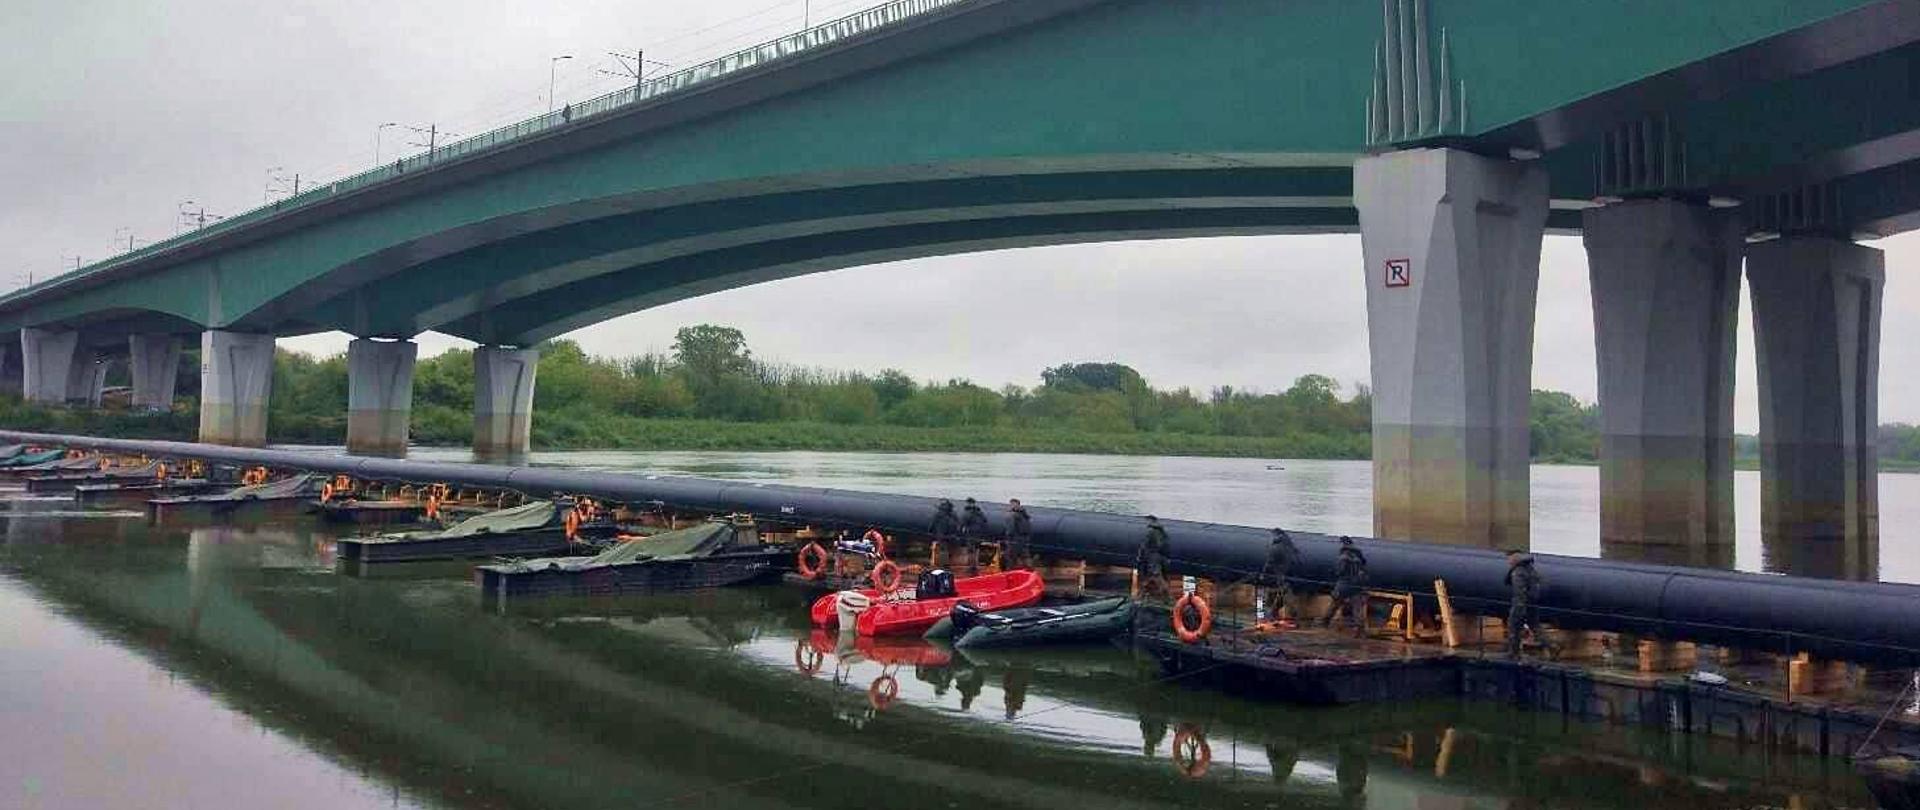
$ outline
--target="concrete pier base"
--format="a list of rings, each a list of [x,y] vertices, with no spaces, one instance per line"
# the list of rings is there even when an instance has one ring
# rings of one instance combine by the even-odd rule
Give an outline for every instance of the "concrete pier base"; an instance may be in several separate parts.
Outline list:
[[[24,370],[20,339],[15,338],[10,340],[0,340],[0,396],[20,396],[23,391]]]
[[[539,354],[537,350],[482,346],[474,350],[475,382],[474,405],[474,452],[477,457],[488,459],[510,459],[524,456],[529,452],[532,410]]]
[[[131,402],[132,408],[153,411],[164,411],[172,409],[182,350],[182,339],[172,335],[131,335],[129,339],[129,361],[132,386]]]
[[[112,358],[97,349],[83,346],[77,352],[75,361],[70,370],[65,401],[71,405],[98,407],[102,402],[109,362]]]
[[[245,447],[265,445],[268,405],[271,388],[275,343],[274,336],[209,330],[201,335],[201,401],[199,437],[202,442]]]
[[[1419,149],[1362,158],[1355,165],[1355,199],[1363,234],[1373,389],[1374,524],[1377,536],[1492,548],[1528,546],[1529,408],[1533,327],[1540,252],[1548,206],[1548,176],[1537,166],[1490,159],[1451,149]]]
[[[1884,279],[1883,252],[1840,239],[1812,236],[1789,236],[1748,246],[1747,267],[1755,325],[1761,424],[1762,536],[1770,568],[1801,575],[1864,580],[1878,579],[1877,453],[1876,449],[1878,352]]]
[[[347,436],[347,449],[350,454],[404,457],[408,447],[413,375],[419,346],[411,341],[384,341],[357,339],[349,343],[347,358],[349,394]]]
[[[1601,428],[1601,535],[1603,552],[1638,560],[1691,564],[1732,563],[1734,536],[1733,487],[1733,387],[1740,265],[1744,244],[1734,218],[1726,212],[1672,200],[1635,200],[1585,211],[1583,229],[1589,260],[1595,322]]]
[[[104,368],[99,366],[95,353],[82,345],[80,333],[76,331],[34,329],[21,330],[22,372],[22,395],[26,401],[45,404],[66,404],[70,402],[97,403],[100,389],[98,383],[104,380]]]

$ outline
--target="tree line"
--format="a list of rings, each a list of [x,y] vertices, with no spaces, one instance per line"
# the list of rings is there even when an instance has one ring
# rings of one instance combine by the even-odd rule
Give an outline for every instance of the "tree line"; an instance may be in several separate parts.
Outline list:
[[[590,356],[571,340],[553,341],[540,345],[533,441],[544,449],[624,448],[1059,451],[1362,459],[1369,457],[1371,392],[1362,384],[1348,390],[1326,375],[1304,374],[1279,391],[1265,392],[1221,386],[1205,391],[1154,388],[1135,368],[1116,362],[1069,362],[1043,369],[1037,385],[988,388],[964,379],[920,380],[896,368],[867,373],[767,362],[755,356],[742,332],[727,326],[701,325],[680,329],[670,351],[622,358]],[[344,440],[347,373],[344,355],[322,357],[282,350],[276,356],[268,432],[273,442],[338,444]],[[454,350],[418,362],[415,372],[411,435],[419,444],[461,446],[471,442],[474,379],[470,351]],[[1586,464],[1597,459],[1600,445],[1597,408],[1563,392],[1535,390],[1531,399],[1530,446],[1536,461]],[[106,428],[119,435],[192,437],[191,407],[159,419],[26,413],[15,403],[8,423],[75,428],[74,420],[118,419]],[[1880,429],[1880,453],[1887,466],[1920,465],[1920,427],[1893,423]],[[197,397],[197,363],[187,362],[180,379],[183,402]],[[1758,443],[1746,436],[1737,444],[1742,461],[1753,462]]]
[[[1221,386],[1202,393],[1188,388],[1156,389],[1135,368],[1116,362],[1069,362],[1042,370],[1038,386],[984,387],[966,379],[920,380],[896,368],[870,373],[766,362],[754,355],[743,333],[727,326],[703,325],[680,329],[670,351],[623,358],[592,357],[570,340],[543,343],[537,374],[534,435],[536,446],[558,448],[605,446],[630,420],[699,420],[712,423],[791,424],[907,431],[954,431],[1033,436],[1041,449],[1054,449],[1043,438],[1062,435],[1160,438],[1148,447],[1177,446],[1179,437],[1247,440],[1263,454],[1310,458],[1368,458],[1371,393],[1363,384],[1348,391],[1328,376],[1307,373],[1275,393]],[[333,441],[344,434],[345,360],[282,352],[277,360],[270,416],[273,434],[286,440]],[[420,361],[415,370],[413,436],[420,443],[458,445],[470,441],[473,382],[470,352],[455,350]],[[1590,460],[1597,449],[1592,409],[1563,394],[1536,393],[1536,410],[1546,396],[1548,420],[1535,426],[1536,450],[1558,460]],[[1195,442],[1211,453],[1229,443]]]

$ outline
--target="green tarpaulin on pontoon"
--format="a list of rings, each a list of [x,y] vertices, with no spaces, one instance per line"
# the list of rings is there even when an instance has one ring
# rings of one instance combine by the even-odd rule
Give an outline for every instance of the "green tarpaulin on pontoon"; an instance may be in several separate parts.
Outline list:
[[[306,473],[257,485],[243,486],[223,494],[192,499],[206,501],[237,500],[255,500],[293,498],[317,494],[323,481],[322,476]]]
[[[66,450],[54,449],[37,453],[23,454],[0,464],[18,471],[33,472],[61,472],[97,468],[100,460],[91,457],[65,458]]]
[[[556,505],[547,501],[534,501],[517,507],[490,512],[466,519],[446,529],[397,535],[393,539],[416,540],[454,539],[486,534],[500,534],[537,529],[551,525],[556,513]]]
[[[684,559],[701,557],[729,550],[755,549],[759,547],[757,532],[751,527],[741,527],[722,521],[713,521],[689,528],[623,542],[591,558],[568,557],[525,560],[511,566],[517,570],[542,570],[551,568],[578,570],[650,560]]]

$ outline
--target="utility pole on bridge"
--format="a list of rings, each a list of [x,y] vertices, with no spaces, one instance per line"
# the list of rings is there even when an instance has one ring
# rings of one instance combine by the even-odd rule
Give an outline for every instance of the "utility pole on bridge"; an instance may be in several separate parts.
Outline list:
[[[178,230],[186,230],[189,224],[194,231],[205,227],[209,221],[217,222],[225,218],[221,215],[209,213],[204,206],[188,199],[179,203],[178,208],[180,220]]]
[[[133,232],[132,228],[123,226],[115,230],[113,241],[114,248],[119,248],[120,236],[123,232],[126,236],[125,243],[125,252],[132,252],[136,246],[136,241],[144,242],[146,240],[137,240]]]
[[[638,49],[631,55],[614,52],[608,52],[616,61],[619,71],[600,70],[600,74],[633,79],[637,100],[639,91],[645,80],[647,66],[670,67],[669,63],[645,59],[644,49]]]
[[[410,140],[408,144],[416,147],[424,147],[430,157],[437,146],[438,135],[443,134],[438,131],[437,124],[430,124],[426,127],[407,126],[406,128],[417,135],[422,136],[426,139],[425,143]],[[457,134],[449,132],[444,134],[451,136]]]

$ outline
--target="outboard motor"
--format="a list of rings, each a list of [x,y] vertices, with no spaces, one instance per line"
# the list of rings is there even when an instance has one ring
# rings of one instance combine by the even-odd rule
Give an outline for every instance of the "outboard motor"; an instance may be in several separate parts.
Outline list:
[[[957,639],[978,623],[978,618],[982,612],[978,607],[967,601],[959,601],[950,610],[949,616],[952,626],[952,638]]]
[[[836,600],[836,617],[842,632],[852,632],[855,628],[858,616],[871,607],[872,599],[862,592],[855,590],[839,591]]]
[[[917,582],[916,599],[943,598],[957,596],[954,576],[949,570],[936,568],[922,572]]]

